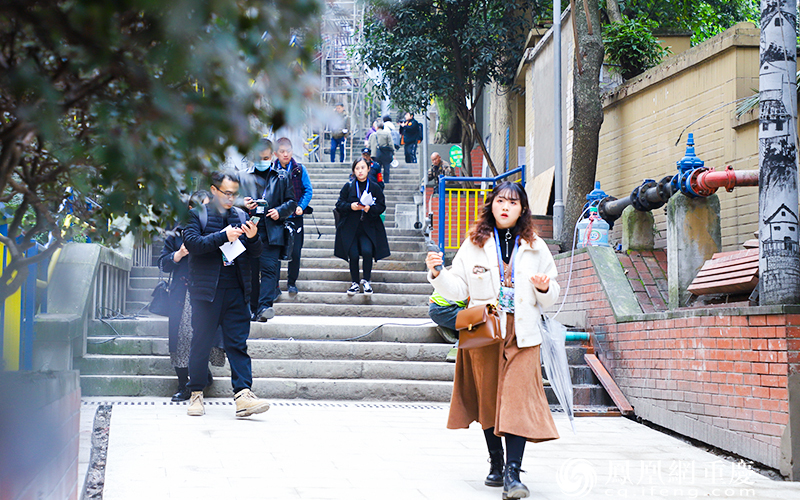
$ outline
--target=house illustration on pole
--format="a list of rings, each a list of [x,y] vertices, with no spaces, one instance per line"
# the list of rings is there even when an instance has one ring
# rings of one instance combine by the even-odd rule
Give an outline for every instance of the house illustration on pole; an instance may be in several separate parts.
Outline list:
[[[796,214],[783,203],[774,214],[764,221],[768,228],[768,239],[764,241],[772,244],[781,243],[785,246],[792,244],[798,245],[798,218]]]

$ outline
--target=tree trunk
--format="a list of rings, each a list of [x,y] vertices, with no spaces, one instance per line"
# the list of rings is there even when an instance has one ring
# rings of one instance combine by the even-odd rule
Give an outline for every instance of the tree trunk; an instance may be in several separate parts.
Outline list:
[[[500,166],[500,170],[503,172],[516,167],[516,152],[513,147],[514,128],[512,121],[513,116],[511,90],[508,86],[502,86],[498,83],[493,83],[487,96],[489,97],[490,121],[492,141],[490,147],[490,152],[493,162]]]
[[[475,141],[472,127],[463,119],[459,115],[459,120],[461,124],[462,135],[461,136],[461,144],[463,156],[461,167],[461,175],[465,177],[471,177],[473,172],[472,171],[471,152],[474,146]]]
[[[437,98],[435,101],[438,113],[437,128],[434,140],[434,144],[446,144],[460,142],[461,138],[461,125],[455,110],[455,104],[449,98]]]
[[[609,18],[610,22],[622,22],[622,17],[619,5],[618,0],[606,0],[606,12]]]
[[[797,132],[797,95],[794,87],[796,71],[796,21],[797,7],[794,0],[761,0],[760,76],[759,83],[760,104],[759,133],[759,237],[760,244],[759,263],[759,299],[761,305],[800,303],[800,249],[798,237]]]
[[[604,51],[600,27],[598,3],[577,1],[573,13],[577,32],[576,47],[576,56],[581,59],[583,72],[573,71],[573,144],[571,162],[564,217],[560,239],[563,250],[572,249],[575,224],[583,210],[585,195],[593,189],[595,177],[599,143],[599,133],[604,117],[600,96],[599,77],[604,55]],[[591,22],[594,31],[590,36],[587,21]],[[588,4],[588,12],[583,8]]]

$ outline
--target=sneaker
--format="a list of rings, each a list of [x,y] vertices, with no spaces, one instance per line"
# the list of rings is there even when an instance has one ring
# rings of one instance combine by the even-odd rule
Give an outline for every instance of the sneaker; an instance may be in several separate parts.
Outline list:
[[[298,288],[294,285],[289,285],[288,288],[288,293],[290,296],[294,296],[298,294]]]
[[[200,416],[204,415],[203,391],[193,391],[191,394],[190,402],[189,406],[187,410],[187,415],[192,416]]]
[[[368,280],[362,279],[360,283],[365,295],[370,295],[374,292]]]
[[[355,282],[351,282],[351,286],[347,291],[347,295],[349,296],[353,296],[359,293],[360,291],[359,284]]]
[[[451,348],[446,357],[446,362],[450,362],[455,363],[457,358],[458,348],[454,347],[452,348]]]
[[[236,417],[246,417],[265,412],[270,409],[270,404],[262,399],[257,398],[253,392],[249,389],[243,389],[237,393],[234,397],[236,404]]]
[[[271,306],[266,308],[262,308],[256,315],[256,320],[259,322],[266,322],[270,319],[274,318],[275,312]]]

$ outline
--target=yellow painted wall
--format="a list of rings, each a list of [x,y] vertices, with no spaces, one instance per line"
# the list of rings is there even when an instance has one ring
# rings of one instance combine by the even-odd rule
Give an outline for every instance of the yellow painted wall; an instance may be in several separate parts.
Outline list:
[[[676,163],[685,153],[686,133],[675,146],[682,129],[705,114],[710,113],[685,131],[694,133],[697,155],[705,162],[705,166],[721,169],[730,164],[736,169],[758,169],[757,116],[752,115],[741,120],[735,120],[735,104],[725,104],[750,94],[758,87],[759,31],[748,23],[741,23],[709,41],[671,58],[659,66],[617,88],[604,99],[605,118],[600,135],[597,177],[606,192],[619,198],[627,195],[646,178],[658,179],[676,172]],[[757,188],[738,188],[732,193],[718,191],[721,204],[722,242],[725,250],[735,250],[757,230]],[[656,239],[657,247],[665,247],[666,230],[664,210],[654,211],[658,233]],[[611,236],[615,240],[620,240],[620,229],[616,227]]]

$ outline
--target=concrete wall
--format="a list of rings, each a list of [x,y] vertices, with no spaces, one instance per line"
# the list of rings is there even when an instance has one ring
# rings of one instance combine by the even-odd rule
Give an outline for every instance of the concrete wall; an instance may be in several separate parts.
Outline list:
[[[617,197],[626,196],[646,178],[658,179],[676,172],[676,162],[684,155],[686,132],[694,132],[697,155],[705,161],[705,166],[721,169],[730,164],[736,169],[758,169],[757,115],[751,114],[740,120],[735,119],[735,104],[725,104],[753,93],[753,88],[758,88],[759,30],[748,23],[740,23],[723,33],[666,61],[662,64],[606,94],[603,100],[605,119],[601,130],[597,177],[606,192]],[[720,191],[723,251],[737,249],[757,230],[757,188],[740,188],[731,193]],[[662,209],[654,212],[657,230],[656,247],[664,248],[666,235],[665,217]],[[679,135],[686,125],[710,113],[687,129],[676,146]],[[620,238],[620,228],[615,228],[611,235],[612,241]]]
[[[526,175],[529,182],[537,175],[552,167],[554,163],[555,148],[553,116],[554,112],[554,75],[553,68],[554,54],[551,31],[547,32],[530,52],[522,68],[518,82],[520,86],[524,84],[525,120],[524,144],[517,144],[526,148]],[[571,127],[572,117],[572,67],[574,48],[573,32],[571,28],[571,15],[568,9],[563,15],[561,24],[562,76],[562,153],[564,161],[563,187],[567,187],[572,135]]]
[[[0,372],[0,468],[0,499],[5,500],[74,500],[78,498],[79,429],[80,425],[80,389],[78,371],[56,372]]]

